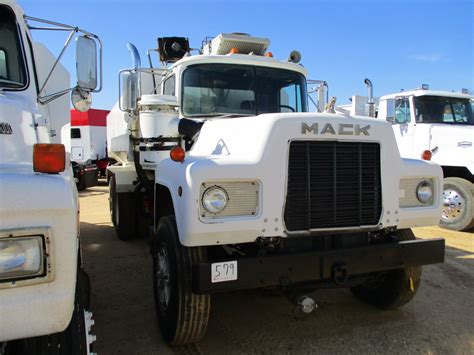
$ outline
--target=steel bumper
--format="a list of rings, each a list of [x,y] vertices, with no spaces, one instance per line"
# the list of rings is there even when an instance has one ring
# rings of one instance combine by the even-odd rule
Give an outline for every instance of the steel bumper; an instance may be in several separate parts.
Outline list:
[[[234,290],[278,286],[288,286],[320,281],[334,281],[335,286],[341,286],[352,277],[372,273],[392,270],[410,266],[419,266],[444,262],[445,240],[441,238],[437,239],[405,241],[354,248],[320,252],[314,252],[256,257],[243,257],[237,259],[238,269],[238,279],[234,281],[211,283],[211,262],[205,263],[197,263],[193,265],[192,284],[193,292],[200,294]]]

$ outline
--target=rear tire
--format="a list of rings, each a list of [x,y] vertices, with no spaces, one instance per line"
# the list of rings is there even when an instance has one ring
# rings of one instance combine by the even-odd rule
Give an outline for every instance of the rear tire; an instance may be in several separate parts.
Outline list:
[[[421,266],[415,267],[406,267],[402,269],[395,270],[380,274],[374,282],[367,283],[351,288],[352,293],[359,299],[367,303],[382,309],[395,309],[404,305],[413,299],[420,285],[422,270]],[[397,230],[397,235],[400,241],[414,240],[416,239],[411,229]]]
[[[48,335],[9,342],[6,349],[6,354],[43,355],[51,355],[55,354],[62,355],[88,355],[92,350],[91,345],[95,338],[89,334],[90,328],[92,325],[92,315],[85,306],[83,278],[79,274],[83,270],[78,270],[78,275],[76,285],[74,308],[71,320],[67,328],[62,332]]]
[[[76,185],[78,191],[82,191],[86,189],[85,175],[80,175],[78,179],[78,181]]]
[[[452,177],[444,179],[443,196],[443,212],[439,223],[440,227],[447,229],[461,231],[469,230],[474,227],[474,188],[472,183],[463,179],[455,177]]]
[[[137,237],[136,228],[136,217],[135,219],[136,208],[133,196],[133,193],[117,193],[116,188],[116,182],[115,175],[111,175],[109,182],[109,208],[112,222],[115,228],[118,238],[125,241],[133,239]]]
[[[153,265],[153,281],[155,306],[162,334],[166,341],[171,345],[181,345],[195,342],[204,337],[207,327],[210,308],[210,294],[201,295],[194,294],[191,289],[191,281],[192,264],[206,260],[206,249],[201,247],[185,247],[180,244],[174,215],[161,218],[157,229],[152,247]]]

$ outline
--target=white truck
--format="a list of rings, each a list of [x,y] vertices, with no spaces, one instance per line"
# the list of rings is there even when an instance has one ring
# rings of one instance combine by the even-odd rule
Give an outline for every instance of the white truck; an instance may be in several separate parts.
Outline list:
[[[267,49],[270,40],[242,34],[222,34],[205,42],[199,54],[192,55],[187,39],[178,37],[158,38],[160,60],[167,65],[157,68],[142,68],[137,49],[129,43],[135,67],[120,72],[122,96],[109,115],[107,124],[109,155],[119,162],[110,168],[110,212],[119,238],[124,240],[149,234],[153,264],[153,283],[156,311],[164,338],[172,345],[189,343],[203,338],[208,322],[212,293],[253,288],[279,288],[295,293],[323,287],[348,287],[360,299],[383,309],[400,307],[412,299],[420,284],[421,266],[444,261],[444,239],[417,240],[409,228],[436,223],[441,212],[442,170],[436,163],[400,158],[392,130],[387,122],[369,118],[356,118],[339,114],[307,112],[306,71],[298,62],[300,55],[294,51],[287,61],[277,60]],[[297,301],[304,311],[312,311],[315,301],[299,293]]]
[[[443,208],[439,225],[448,229],[464,231],[474,228],[474,121],[473,107],[474,96],[468,94],[466,89],[464,93],[430,90],[426,84],[418,89],[381,96],[378,103],[377,117],[389,121],[393,129],[401,156],[414,159],[426,159],[434,161],[442,167],[444,175]],[[363,101],[367,101],[363,96],[352,97],[351,114],[366,114]]]
[[[78,190],[80,190],[97,185],[99,176],[105,177],[108,163],[106,140],[106,118],[109,111],[97,109],[90,109],[86,112],[81,112],[74,109],[71,112],[71,123],[63,127],[64,144],[66,147],[66,151],[70,153],[73,171]]]
[[[98,37],[77,27],[26,16],[20,6],[13,0],[0,0],[0,354],[89,354],[94,337],[89,333],[93,322],[89,307],[89,279],[81,267],[78,199],[69,159],[60,140],[61,127],[69,121],[69,102],[67,94],[72,93],[73,105],[86,110],[92,92],[97,91],[97,47]],[[43,44],[33,41],[31,29],[60,31],[68,34],[68,40],[57,59]],[[71,89],[69,73],[59,62],[66,48],[76,37],[77,85]]]

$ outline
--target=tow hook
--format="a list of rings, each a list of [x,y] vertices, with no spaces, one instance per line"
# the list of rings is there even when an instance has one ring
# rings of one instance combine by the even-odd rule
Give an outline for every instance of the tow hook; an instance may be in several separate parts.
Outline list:
[[[308,314],[314,311],[318,306],[314,300],[314,299],[306,295],[301,295],[296,297],[295,297],[294,301],[297,306],[303,313]]]
[[[348,279],[348,275],[347,266],[345,263],[337,263],[333,265],[332,270],[332,277],[336,285],[340,286],[346,283]]]

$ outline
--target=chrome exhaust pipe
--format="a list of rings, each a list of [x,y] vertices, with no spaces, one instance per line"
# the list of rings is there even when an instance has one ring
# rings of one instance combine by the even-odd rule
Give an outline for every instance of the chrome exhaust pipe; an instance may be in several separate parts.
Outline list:
[[[366,107],[366,115],[370,117],[375,117],[375,105],[373,95],[373,85],[370,79],[366,78],[364,82],[367,87],[368,91],[368,99]]]

